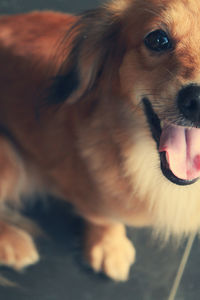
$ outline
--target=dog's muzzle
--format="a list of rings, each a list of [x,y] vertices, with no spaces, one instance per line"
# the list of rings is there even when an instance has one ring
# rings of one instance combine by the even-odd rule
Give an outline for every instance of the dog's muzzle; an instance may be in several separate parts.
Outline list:
[[[190,185],[197,181],[200,176],[200,129],[192,127],[184,127],[187,125],[180,124],[180,126],[170,123],[164,122],[161,128],[161,122],[158,116],[155,112],[150,101],[146,97],[143,100],[144,109],[152,135],[157,145],[157,147],[160,157],[160,163],[162,172],[167,179],[178,185]],[[182,121],[186,120],[187,124],[200,124],[200,87],[194,85],[190,85],[180,90],[177,96],[177,105],[182,115]]]

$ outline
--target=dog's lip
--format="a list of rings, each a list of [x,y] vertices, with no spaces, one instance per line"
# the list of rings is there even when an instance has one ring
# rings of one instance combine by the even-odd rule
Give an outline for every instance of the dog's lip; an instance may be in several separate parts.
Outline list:
[[[149,98],[143,98],[142,101],[143,101],[144,109],[146,116],[152,135],[157,145],[157,149],[159,149],[159,144],[162,131],[161,124],[161,122],[159,118],[153,109],[151,103],[148,99]],[[196,178],[192,180],[187,180],[181,179],[175,176],[170,169],[169,166],[166,156],[166,152],[159,152],[161,165],[160,165],[163,175],[170,181],[175,184],[180,185],[190,185],[196,182],[199,178],[199,177]]]
[[[184,186],[185,185],[190,185],[194,183],[199,179],[198,177],[192,180],[184,180],[177,177],[173,174],[169,167],[169,165],[166,157],[166,153],[164,152],[160,152],[160,153],[161,169],[165,177],[173,183],[175,184]]]

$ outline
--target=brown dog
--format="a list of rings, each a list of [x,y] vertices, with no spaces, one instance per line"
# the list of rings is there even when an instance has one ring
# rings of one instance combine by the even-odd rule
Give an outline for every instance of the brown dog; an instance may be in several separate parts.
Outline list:
[[[6,200],[18,205],[21,195],[31,193],[36,190],[42,193],[48,190],[73,204],[78,212],[86,221],[85,254],[93,269],[97,271],[103,270],[107,275],[116,280],[127,280],[130,266],[134,262],[135,250],[125,234],[125,225],[138,226],[152,226],[156,232],[166,238],[172,235],[179,237],[197,231],[200,226],[200,184],[198,180],[200,172],[200,102],[200,4],[198,0],[116,0],[110,4],[77,17],[51,12],[37,12],[21,15],[0,17],[0,173],[0,189],[2,214],[0,236],[0,262],[18,269],[37,262],[38,255],[32,239],[27,232],[6,222],[3,216]]]

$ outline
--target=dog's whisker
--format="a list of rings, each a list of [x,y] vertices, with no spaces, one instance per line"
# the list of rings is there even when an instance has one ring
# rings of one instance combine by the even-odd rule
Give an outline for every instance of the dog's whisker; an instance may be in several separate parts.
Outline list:
[[[160,12],[149,8],[144,8],[144,11],[153,15],[157,17],[160,17],[159,13]]]

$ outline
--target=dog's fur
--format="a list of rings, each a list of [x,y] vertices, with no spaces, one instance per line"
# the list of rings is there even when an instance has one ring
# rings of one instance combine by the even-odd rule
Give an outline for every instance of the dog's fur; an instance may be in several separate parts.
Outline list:
[[[196,0],[117,0],[101,8],[87,12],[77,17],[53,12],[37,12],[13,16],[4,16],[0,18],[0,126],[1,130],[0,145],[0,189],[2,211],[7,200],[17,205],[21,196],[37,190],[42,193],[49,191],[73,204],[77,211],[86,221],[85,254],[92,267],[97,271],[102,270],[114,280],[126,280],[129,269],[134,260],[134,248],[126,237],[124,225],[139,226],[151,226],[166,238],[172,234],[179,237],[198,230],[200,225],[200,182],[185,186],[175,185],[164,177],[161,171],[159,154],[149,126],[142,101],[147,96],[154,110],[161,120],[167,119],[174,123],[179,118],[175,103],[176,94],[183,85],[191,83],[200,83],[200,3]],[[32,239],[25,231],[8,223],[2,217],[0,235],[0,261],[15,268],[21,268],[38,260],[38,255]],[[175,40],[175,49],[161,55],[152,53],[145,47],[143,40],[147,33],[158,28],[165,28]]]

